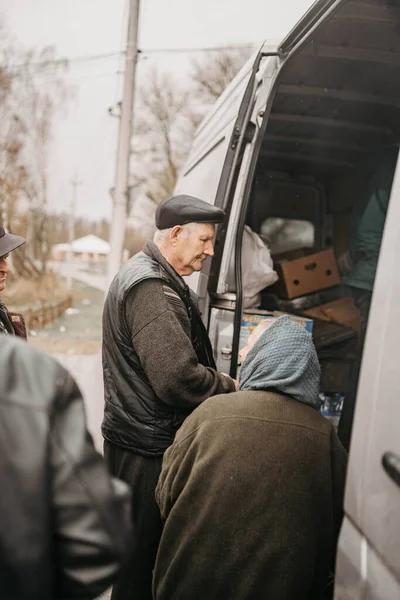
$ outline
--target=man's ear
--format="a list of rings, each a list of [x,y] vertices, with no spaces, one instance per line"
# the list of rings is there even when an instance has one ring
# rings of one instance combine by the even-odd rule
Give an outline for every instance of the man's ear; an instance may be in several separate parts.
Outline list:
[[[178,225],[174,227],[173,227],[170,233],[170,234],[169,238],[172,245],[172,246],[176,246],[178,239],[179,236],[182,231],[182,226]]]

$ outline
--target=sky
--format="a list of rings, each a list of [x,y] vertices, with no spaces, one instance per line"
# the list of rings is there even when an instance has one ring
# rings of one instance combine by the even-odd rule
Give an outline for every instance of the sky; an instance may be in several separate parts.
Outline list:
[[[21,46],[39,49],[48,45],[55,46],[58,55],[71,59],[69,69],[65,79],[71,90],[68,108],[58,115],[54,129],[48,168],[50,208],[54,210],[68,210],[72,195],[71,180],[77,177],[80,182],[77,191],[77,214],[96,220],[110,217],[112,208],[109,190],[114,184],[118,120],[109,115],[108,109],[121,100],[123,59],[119,56],[86,62],[75,62],[73,58],[121,52],[125,45],[128,0],[0,0],[0,17],[9,33]],[[153,66],[172,71],[176,77],[185,78],[193,53],[167,53],[167,49],[184,49],[231,45],[260,44],[267,38],[280,39],[291,29],[313,2],[306,0],[141,0],[139,31],[139,47],[143,53],[138,65],[138,70]]]

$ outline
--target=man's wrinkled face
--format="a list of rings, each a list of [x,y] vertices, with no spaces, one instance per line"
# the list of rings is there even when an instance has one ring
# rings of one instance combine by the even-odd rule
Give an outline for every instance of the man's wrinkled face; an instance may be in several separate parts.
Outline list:
[[[192,223],[186,230],[182,229],[176,237],[175,254],[178,267],[177,270],[180,274],[186,276],[191,274],[195,271],[200,271],[206,258],[214,255],[213,242],[215,231],[215,225],[208,223]]]
[[[6,283],[6,278],[9,271],[9,267],[7,263],[8,254],[1,257],[0,258],[0,292],[4,290]]]

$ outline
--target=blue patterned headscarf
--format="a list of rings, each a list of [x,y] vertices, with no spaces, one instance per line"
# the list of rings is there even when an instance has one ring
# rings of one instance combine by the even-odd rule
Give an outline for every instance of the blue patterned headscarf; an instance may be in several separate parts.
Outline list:
[[[320,367],[315,347],[310,333],[292,317],[284,316],[279,318],[265,331],[261,335],[247,355],[240,370],[239,387],[241,391],[270,389],[289,396],[301,402],[318,409],[319,405]]]

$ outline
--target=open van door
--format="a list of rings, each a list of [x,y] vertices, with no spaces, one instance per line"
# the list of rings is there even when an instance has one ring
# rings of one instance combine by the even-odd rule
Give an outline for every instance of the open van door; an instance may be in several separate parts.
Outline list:
[[[324,20],[330,16],[332,12],[335,10],[347,0],[317,0],[284,39],[279,46],[279,52],[282,57],[288,56],[299,44],[303,43],[307,35]]]
[[[267,51],[262,48],[258,53],[253,64],[250,78],[242,100],[237,118],[235,122],[221,174],[215,200],[215,205],[225,210],[227,214],[224,222],[219,229],[215,245],[215,257],[211,268],[209,289],[215,288],[227,230],[231,212],[233,198],[244,154],[246,144],[252,142],[256,126],[252,117],[257,93],[263,82],[263,73],[260,73],[261,62],[265,57],[278,56],[278,51]]]
[[[263,59],[267,56],[277,56],[277,50],[270,51],[270,46],[264,45],[254,58],[249,60],[235,79],[225,91],[217,102],[213,111],[202,123],[196,135],[193,146],[182,175],[175,190],[175,194],[192,194],[223,208],[227,213],[225,221],[218,229],[215,247],[215,259],[200,273],[195,273],[188,278],[188,283],[197,292],[200,302],[200,309],[206,319],[208,312],[208,298],[209,276],[214,283],[218,275],[225,237],[230,218],[231,202],[246,147],[253,137],[256,126],[251,121],[256,99],[263,84]]]
[[[242,114],[239,114],[233,135],[241,135],[240,142],[236,147],[234,142],[227,154],[215,202],[227,211],[227,218],[218,232],[208,285],[209,294],[213,299],[211,305],[209,333],[214,347],[217,351],[217,365],[219,369],[229,372],[232,377],[236,377],[243,302],[241,260],[236,259],[241,255],[241,243],[245,217],[261,141],[265,132],[275,92],[279,83],[279,74],[291,57],[312,35],[315,29],[343,4],[345,0],[318,0],[282,42],[276,52],[269,53],[261,51],[254,65],[252,77],[242,103]],[[234,293],[229,295],[228,281],[232,263],[232,257],[235,257]],[[278,57],[261,63],[263,57],[272,55]],[[251,142],[246,147],[243,142]],[[252,135],[259,139],[252,140]],[[221,321],[225,322],[223,327]]]
[[[279,53],[275,50],[271,50],[265,44],[254,61],[250,79],[243,97],[221,173],[215,201],[216,205],[224,209],[226,213],[225,221],[218,229],[215,245],[215,253],[209,274],[202,272],[204,287],[199,290],[199,297],[210,298],[209,317],[209,333],[216,355],[217,366],[219,370],[235,374],[236,362],[232,353],[233,324],[236,296],[229,293],[228,283],[233,257],[242,255],[235,248],[238,232],[242,230],[241,218],[244,218],[247,189],[253,174],[252,169],[260,142],[263,122],[266,108],[280,66]],[[207,306],[203,304],[203,312],[207,311]],[[241,307],[236,312],[237,316],[241,311]]]

